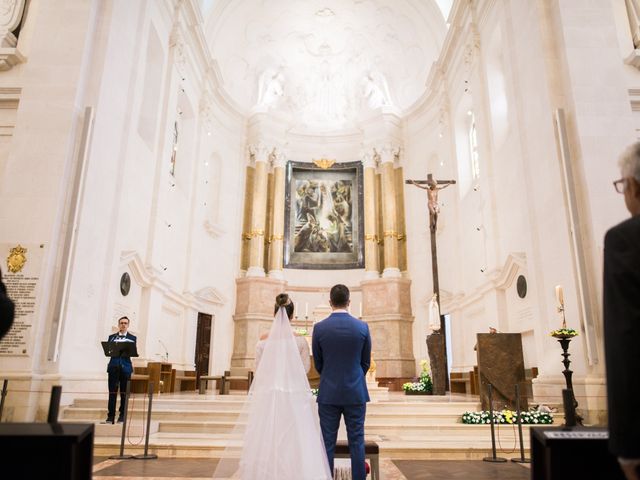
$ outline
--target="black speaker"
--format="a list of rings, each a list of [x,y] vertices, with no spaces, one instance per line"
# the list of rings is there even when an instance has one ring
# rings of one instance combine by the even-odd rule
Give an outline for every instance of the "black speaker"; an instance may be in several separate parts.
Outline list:
[[[92,480],[92,464],[94,429],[94,424],[26,423],[0,423],[0,450],[3,460],[3,470],[12,472],[11,479],[32,479],[39,478],[67,480]]]
[[[570,428],[554,427],[536,427],[530,429],[531,435],[532,480],[565,480],[569,479],[592,480],[626,480],[615,456],[608,451],[608,433],[606,429],[595,427],[574,427]]]

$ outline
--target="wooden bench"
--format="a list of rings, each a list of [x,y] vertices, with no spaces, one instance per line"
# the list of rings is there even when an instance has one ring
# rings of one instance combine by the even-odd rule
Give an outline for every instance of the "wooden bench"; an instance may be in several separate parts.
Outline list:
[[[196,374],[195,370],[187,371],[177,370],[174,377],[175,385],[174,391],[183,391],[196,390]]]
[[[369,458],[371,462],[371,480],[380,480],[379,463],[379,447],[377,442],[365,440],[365,458]],[[333,458],[350,458],[350,453],[347,441],[337,441]]]
[[[472,390],[471,372],[450,372],[450,389],[451,393],[465,393],[470,394]]]
[[[231,382],[242,382],[248,391],[253,380],[253,372],[250,368],[242,367],[232,367],[231,370],[225,371],[222,381],[221,394],[229,394],[231,387]]]
[[[134,367],[134,371],[130,378],[131,386],[131,393],[147,393],[148,391],[149,376],[148,372],[147,367]]]
[[[222,394],[223,386],[224,382],[223,381],[224,375],[206,375],[200,376],[199,394],[204,394],[206,393],[208,381],[215,381],[219,386],[219,393]]]

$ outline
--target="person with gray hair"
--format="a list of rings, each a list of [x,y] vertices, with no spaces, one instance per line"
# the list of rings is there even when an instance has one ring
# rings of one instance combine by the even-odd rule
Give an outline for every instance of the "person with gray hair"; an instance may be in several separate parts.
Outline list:
[[[640,417],[637,413],[640,408],[640,218],[640,141],[627,148],[620,160],[621,178],[613,183],[617,192],[623,194],[626,206],[632,216],[606,232],[604,247],[603,305],[604,313],[604,330],[609,426],[609,449],[616,456],[628,480],[640,480]]]

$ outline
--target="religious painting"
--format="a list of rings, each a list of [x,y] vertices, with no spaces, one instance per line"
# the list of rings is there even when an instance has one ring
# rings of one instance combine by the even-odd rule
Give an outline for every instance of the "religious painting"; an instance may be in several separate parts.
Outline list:
[[[312,163],[296,162],[288,162],[286,182],[284,264],[285,268],[309,269],[355,269],[364,267],[363,254],[363,195],[362,166],[361,162],[335,163],[330,167],[322,168]]]

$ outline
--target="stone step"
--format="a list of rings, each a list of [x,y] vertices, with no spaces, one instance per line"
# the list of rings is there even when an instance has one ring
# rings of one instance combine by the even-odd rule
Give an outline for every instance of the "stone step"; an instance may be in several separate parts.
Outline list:
[[[428,428],[435,425],[454,425],[461,422],[460,416],[454,414],[412,415],[405,418],[400,418],[396,415],[378,414],[367,414],[366,423],[366,428],[400,429],[405,428],[408,424],[410,428]],[[159,431],[164,432],[225,432],[230,431],[237,422],[227,416],[221,416],[218,418],[205,421],[200,420],[198,421],[177,421],[173,419],[169,421],[161,421]]]
[[[389,438],[367,434],[367,438],[377,442],[380,448],[381,456],[389,458],[432,459],[479,459],[491,455],[491,440],[487,431],[484,436],[472,438],[439,434],[433,437],[405,438],[399,437]],[[149,447],[150,452],[166,457],[219,457],[226,447],[237,445],[237,441],[231,439],[230,435],[191,434],[187,435],[169,435],[159,433],[151,435]],[[498,456],[510,458],[519,456],[519,448],[516,437],[502,433],[497,446]],[[119,445],[119,436],[109,438],[96,438],[94,452],[96,456],[110,455],[116,453]],[[141,453],[142,445],[134,446],[126,444],[127,454]],[[524,436],[525,455],[529,455],[528,436]]]
[[[116,437],[120,438],[122,433],[122,424],[107,424],[100,422],[92,421],[86,423],[94,423],[94,437]],[[146,432],[146,422],[134,421],[128,422],[125,431],[125,435],[128,437],[142,437]],[[159,432],[159,422],[155,421],[151,421],[149,427],[150,435]],[[77,420],[60,419],[60,423],[77,423]]]
[[[490,425],[483,425],[445,424],[424,426],[404,425],[389,425],[371,424],[368,420],[365,425],[366,437],[376,436],[384,440],[392,438],[413,439],[418,438],[426,440],[433,439],[467,439],[471,441],[486,439],[490,442]],[[161,422],[156,438],[198,438],[215,439],[229,437],[234,427],[234,423],[218,422],[209,422],[199,425],[186,425],[180,422]],[[517,428],[513,425],[501,425],[495,428],[496,436],[503,439],[512,440],[517,437]],[[523,438],[529,436],[529,425],[523,425]],[[346,437],[346,431],[342,427],[339,432],[339,438]]]
[[[405,402],[389,401],[372,401],[367,406],[367,413],[378,413],[383,411],[387,413],[396,413],[404,415],[411,414],[440,413],[461,414],[465,411],[475,411],[480,409],[480,405],[477,401],[461,402],[421,401],[410,400]],[[223,400],[215,399],[187,400],[153,400],[153,412],[171,411],[191,412],[220,412],[239,413],[245,404],[246,396],[243,400],[237,399],[227,399]],[[104,400],[77,398],[71,406],[65,407],[65,411],[97,409],[106,410],[106,396]],[[139,411],[146,410],[147,403],[137,398],[130,402],[130,411]]]
[[[367,406],[366,437],[378,442],[383,456],[397,458],[444,458],[448,459],[481,458],[490,455],[491,438],[489,425],[463,425],[460,418],[463,412],[480,410],[478,397],[457,395],[437,396],[406,396],[401,392],[382,392],[380,397],[373,397]],[[229,395],[186,393],[164,394],[154,398],[150,439],[150,451],[164,457],[215,457],[221,455],[225,447],[238,441],[231,435],[247,400],[246,393],[233,393]],[[60,417],[66,421],[82,420],[97,423],[106,417],[106,394],[97,397],[76,399],[72,406],[63,409]],[[147,403],[143,396],[136,396],[131,403],[129,417],[132,424],[127,430],[127,453],[141,453],[142,444],[131,446],[143,437],[143,424]],[[95,455],[110,455],[118,452],[121,433],[121,425],[96,425]],[[517,429],[511,425],[500,425],[497,429],[498,448],[512,449],[517,440]],[[523,435],[526,449],[529,441],[529,426],[523,426]],[[346,432],[343,424],[338,433],[339,438],[346,439]]]

